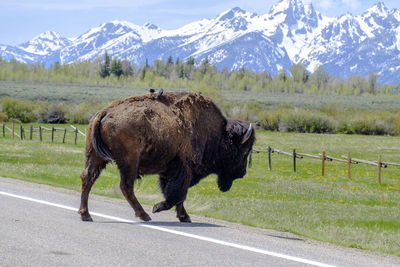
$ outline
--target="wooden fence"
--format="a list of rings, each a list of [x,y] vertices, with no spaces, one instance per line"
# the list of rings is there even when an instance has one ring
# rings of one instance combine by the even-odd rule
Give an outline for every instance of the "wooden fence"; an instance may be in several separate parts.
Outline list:
[[[33,140],[33,134],[34,132],[38,132],[40,141],[43,141],[43,131],[47,131],[51,132],[51,141],[54,142],[54,138],[56,130],[57,131],[62,131],[63,133],[62,143],[65,143],[66,137],[67,132],[71,132],[74,133],[74,143],[77,144],[78,134],[83,136],[86,137],[85,133],[84,133],[74,126],[70,125],[72,129],[62,128],[53,127],[49,128],[40,125],[36,128],[31,125],[30,126],[28,130],[25,129],[21,123],[17,128],[15,123],[12,123],[12,124],[11,128],[7,127],[7,125],[6,124],[2,124],[2,136],[6,138],[6,130],[11,133],[12,137],[13,138],[17,137],[22,140],[27,139],[27,135],[29,134],[29,140]]]
[[[348,179],[351,179],[351,164],[365,164],[372,165],[377,167],[377,179],[379,184],[381,184],[381,169],[390,166],[400,166],[400,163],[383,162],[381,157],[382,156],[378,155],[377,161],[369,161],[361,159],[352,158],[350,152],[347,153],[347,155],[342,155],[341,158],[337,158],[326,155],[325,151],[317,155],[302,153],[297,152],[294,148],[292,152],[287,152],[268,146],[266,150],[261,150],[253,149],[249,156],[249,160],[248,165],[250,169],[252,165],[252,161],[253,153],[268,153],[268,169],[272,172],[272,153],[276,153],[285,155],[291,157],[293,162],[293,172],[296,172],[297,164],[297,159],[302,159],[306,157],[319,160],[321,161],[321,176],[325,176],[325,165],[326,161],[335,161],[345,163],[347,164],[347,173]]]
[[[293,162],[293,171],[297,172],[297,160],[306,157],[319,160],[321,161],[321,175],[325,176],[325,165],[326,161],[335,161],[345,163],[347,164],[347,173],[348,179],[351,179],[351,164],[365,164],[372,165],[377,167],[377,175],[378,183],[381,184],[381,169],[390,166],[400,166],[400,163],[383,162],[380,155],[378,156],[377,161],[369,161],[361,159],[352,158],[349,151],[346,155],[342,155],[341,158],[337,158],[326,155],[325,151],[317,155],[297,152],[294,148],[292,152],[287,152],[268,146],[266,150],[260,150],[254,149],[250,152],[248,165],[250,169],[252,165],[252,158],[254,153],[268,153],[268,169],[272,172],[272,153],[277,153],[291,157]],[[43,131],[47,131],[51,132],[51,141],[54,142],[54,135],[56,131],[62,131],[63,133],[62,143],[65,143],[67,132],[72,132],[74,135],[74,143],[77,144],[78,135],[86,136],[85,134],[74,126],[70,125],[72,129],[52,127],[48,128],[40,125],[36,128],[31,124],[27,132],[23,127],[21,123],[18,128],[14,122],[12,124],[12,128],[7,127],[6,124],[2,124],[2,136],[6,137],[6,130],[12,133],[12,138],[17,137],[22,140],[27,139],[26,135],[29,133],[29,140],[33,140],[33,132],[39,132],[39,137],[40,141],[43,141]]]

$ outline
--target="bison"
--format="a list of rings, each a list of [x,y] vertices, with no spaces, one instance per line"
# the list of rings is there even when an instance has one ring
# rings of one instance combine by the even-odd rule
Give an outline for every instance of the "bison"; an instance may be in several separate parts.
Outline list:
[[[183,205],[189,187],[195,185],[203,178],[213,173],[218,176],[217,181],[219,189],[224,192],[230,189],[234,180],[243,177],[246,173],[247,158],[255,140],[255,132],[251,124],[244,121],[225,118],[218,107],[208,98],[196,93],[171,92],[159,93],[154,92],[139,96],[131,97],[124,100],[118,100],[111,103],[92,117],[87,130],[85,159],[85,167],[81,175],[82,187],[80,211],[82,221],[92,221],[88,208],[88,197],[92,186],[108,162],[114,161],[120,172],[120,188],[124,196],[134,210],[137,217],[144,221],[151,220],[150,216],[146,213],[135,196],[133,188],[135,180],[146,174],[159,174],[159,184],[165,200],[153,206],[153,214],[176,206],[177,218],[182,222],[192,222]]]

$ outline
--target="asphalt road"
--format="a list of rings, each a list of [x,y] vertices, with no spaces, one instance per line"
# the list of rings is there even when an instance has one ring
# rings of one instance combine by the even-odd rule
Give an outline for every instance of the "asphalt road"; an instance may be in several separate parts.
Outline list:
[[[0,177],[0,266],[216,266],[400,266],[400,258],[392,256],[332,245],[307,239],[287,233],[259,229],[192,215],[192,224],[178,223],[173,210],[151,215],[153,220],[147,224],[139,222],[126,201],[90,195],[89,206],[94,222],[82,222],[77,212],[80,200],[77,192]],[[150,214],[151,207],[144,207]]]

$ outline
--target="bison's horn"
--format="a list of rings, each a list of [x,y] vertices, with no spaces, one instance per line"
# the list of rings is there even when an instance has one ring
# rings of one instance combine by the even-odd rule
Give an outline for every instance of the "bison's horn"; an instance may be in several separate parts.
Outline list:
[[[163,89],[161,89],[158,93],[156,97],[156,99],[158,99],[162,96],[163,92]]]
[[[252,124],[250,123],[249,127],[246,132],[244,136],[243,135],[242,144],[243,144],[247,142],[250,137],[253,130]]]

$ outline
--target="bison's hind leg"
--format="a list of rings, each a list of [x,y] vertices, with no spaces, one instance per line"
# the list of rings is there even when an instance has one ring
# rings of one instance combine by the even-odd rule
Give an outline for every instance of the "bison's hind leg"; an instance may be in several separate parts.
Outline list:
[[[81,197],[81,203],[80,208],[78,212],[81,216],[82,221],[93,221],[89,213],[88,206],[88,199],[90,191],[94,183],[99,176],[101,172],[105,167],[107,162],[98,156],[94,153],[90,154],[92,155],[87,156],[84,170],[81,175],[82,188]]]
[[[120,172],[121,179],[120,184],[120,188],[124,196],[135,212],[135,215],[144,221],[150,221],[151,217],[146,213],[134,194],[134,183],[138,176],[138,163],[139,159],[135,157],[131,157],[133,158],[127,162],[121,161],[117,162],[118,167]]]

